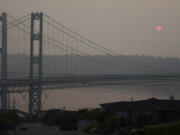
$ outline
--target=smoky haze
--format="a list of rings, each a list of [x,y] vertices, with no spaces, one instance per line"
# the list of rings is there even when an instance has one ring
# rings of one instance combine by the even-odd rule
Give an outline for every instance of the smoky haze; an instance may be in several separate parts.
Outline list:
[[[180,20],[179,14],[180,12],[180,0],[151,0],[147,1],[143,0],[80,0],[12,0],[0,0],[0,12],[4,11],[11,14],[17,18],[25,15],[32,12],[41,11],[55,18],[79,33],[80,33],[91,40],[96,42],[107,48],[114,50],[120,54],[132,55],[136,54],[140,55],[144,54],[148,55],[161,56],[180,57],[180,37],[179,39],[180,31],[180,26],[179,28]],[[160,25],[163,28],[161,32],[156,32],[156,27]]]
[[[107,55],[97,56],[84,56],[82,60],[79,56],[80,55],[64,55],[60,56],[51,55],[47,56],[43,56],[43,77],[60,77],[66,75],[178,75],[180,74],[179,70],[180,66],[180,59],[174,58],[167,58],[147,56],[117,56],[118,60],[111,57]],[[29,65],[30,61],[29,56],[25,55],[9,55],[8,58],[8,77],[29,78]],[[101,62],[96,62],[97,58],[101,60]],[[36,72],[39,73],[35,70],[35,74],[33,75],[37,76]]]

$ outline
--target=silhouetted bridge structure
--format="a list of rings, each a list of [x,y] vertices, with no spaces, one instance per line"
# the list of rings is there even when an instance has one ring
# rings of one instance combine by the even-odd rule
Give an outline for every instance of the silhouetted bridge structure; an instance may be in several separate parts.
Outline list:
[[[69,88],[103,85],[112,85],[122,83],[126,83],[131,81],[135,81],[156,80],[166,78],[179,78],[179,76],[165,76],[166,71],[163,71],[158,68],[150,66],[134,59],[129,59],[129,62],[134,65],[125,64],[124,70],[122,65],[123,59],[120,55],[89,40],[47,15],[42,13],[35,13],[29,14],[21,18],[17,19],[10,15],[3,12],[0,18],[1,23],[0,32],[0,54],[1,70],[0,77],[1,92],[0,90],[1,98],[1,110],[7,110],[7,101],[8,93],[29,93],[29,112],[31,116],[41,109],[42,103],[41,103],[43,92],[54,89]],[[143,74],[148,74],[146,75],[124,75],[127,71],[130,73]],[[147,75],[153,73],[155,75]]]

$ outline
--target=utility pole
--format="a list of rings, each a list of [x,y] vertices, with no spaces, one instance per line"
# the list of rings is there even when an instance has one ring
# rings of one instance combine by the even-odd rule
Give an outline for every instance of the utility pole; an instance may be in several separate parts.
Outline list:
[[[8,101],[7,106],[7,110],[10,110],[11,108],[11,104],[10,93],[7,93],[7,99]]]
[[[42,44],[43,38],[42,40],[43,34],[43,13],[32,13],[31,16],[31,27],[30,44],[30,79],[29,96],[29,113],[32,119],[33,114],[34,116],[38,110],[41,110],[41,103],[42,89],[41,85],[42,71],[42,48],[43,42]],[[38,30],[36,33],[35,28],[35,24],[38,24]],[[37,70],[37,74],[36,72]]]
[[[13,105],[13,110],[17,109],[16,108],[16,103],[15,98],[14,96]]]
[[[7,89],[7,15],[6,13],[2,13],[1,17],[0,15],[0,19],[2,26],[2,45],[0,49],[1,59],[1,109],[4,111],[8,110],[7,109],[7,92],[8,94]]]

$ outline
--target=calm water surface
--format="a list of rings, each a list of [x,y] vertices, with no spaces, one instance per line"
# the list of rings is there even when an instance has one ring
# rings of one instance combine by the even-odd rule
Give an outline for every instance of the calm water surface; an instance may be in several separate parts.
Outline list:
[[[99,104],[108,102],[123,101],[130,101],[133,96],[133,100],[147,99],[148,98],[154,97],[164,99],[168,99],[170,95],[174,95],[176,99],[180,99],[180,84],[178,80],[172,82],[166,81],[162,81],[154,82],[142,83],[123,85],[107,86],[95,87],[79,88],[67,89],[55,90],[51,91],[51,92],[47,100],[46,101],[44,97],[43,99],[43,109],[58,108],[63,108],[64,105],[66,109],[71,110],[76,110],[80,108],[90,108],[99,107]],[[23,110],[27,111],[27,105],[26,101],[28,101],[28,98],[24,101],[21,95],[16,95],[16,107]]]

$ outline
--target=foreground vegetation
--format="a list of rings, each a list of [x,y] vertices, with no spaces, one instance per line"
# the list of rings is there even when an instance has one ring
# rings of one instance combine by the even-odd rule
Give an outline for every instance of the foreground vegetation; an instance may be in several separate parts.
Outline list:
[[[144,131],[145,135],[180,135],[180,122],[174,122],[174,123],[158,124],[159,125],[146,126]]]
[[[110,134],[115,133],[121,135],[180,135],[180,122],[169,123],[163,124],[158,124],[151,118],[152,119],[147,119],[141,116],[143,116],[144,115],[140,115],[139,119],[135,125],[130,124],[127,120],[122,117],[123,118],[117,118],[116,115],[111,112],[105,111],[107,112],[103,112],[99,110],[101,109],[94,109],[90,110],[86,109],[82,109],[76,112],[71,112],[65,111],[59,112],[49,111],[46,115],[43,120],[43,123],[50,126],[54,125],[59,126],[61,130],[77,130],[78,121],[84,120],[95,121],[96,121],[96,124],[91,124],[85,127],[84,131],[89,133]],[[147,125],[152,125],[150,126],[145,126]]]
[[[9,131],[13,130],[14,126],[21,123],[21,121],[18,116],[17,116],[15,112],[0,112],[0,134],[3,134],[4,135]]]
[[[119,124],[119,122],[117,118],[114,113],[108,112],[101,112],[100,109],[94,109],[90,110],[86,109],[82,109],[77,112],[56,112],[51,111],[47,112],[47,113],[43,120],[43,123],[50,126],[55,125],[59,125],[57,126],[61,127],[61,130],[77,130],[78,127],[77,126],[78,121],[85,120],[93,121],[94,120],[98,123],[96,124],[87,126],[85,130],[86,132],[101,133],[112,133],[116,129]]]
[[[128,123],[128,121],[122,117],[123,118],[117,118],[117,116],[111,112],[107,111],[103,112],[99,109],[94,109],[90,110],[86,109],[82,109],[78,111],[48,111],[45,116],[42,120],[43,123],[49,126],[59,126],[61,130],[77,130],[78,128],[78,122],[82,120],[93,121],[95,121],[95,123],[87,125],[85,127],[83,130],[88,133],[106,134],[110,134],[114,133],[118,135],[180,135],[180,121],[178,122],[169,123],[161,124],[157,124],[152,118],[150,119],[145,118],[144,115],[140,115],[140,116],[136,124],[132,125],[133,124]],[[13,131],[14,126],[19,125],[22,121],[23,120],[19,118],[15,112],[0,112],[0,135],[6,135],[8,130],[9,131]]]

